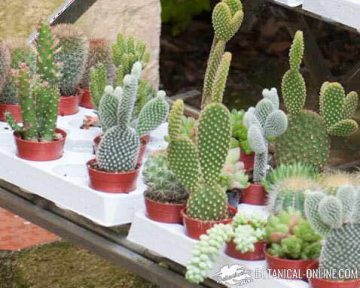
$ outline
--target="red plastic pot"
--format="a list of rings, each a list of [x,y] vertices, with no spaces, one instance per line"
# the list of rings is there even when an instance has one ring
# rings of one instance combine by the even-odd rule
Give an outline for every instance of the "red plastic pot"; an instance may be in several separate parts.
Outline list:
[[[56,129],[56,133],[62,134],[62,138],[60,139],[49,142],[36,142],[24,140],[21,137],[18,133],[14,132],[14,136],[17,149],[17,153],[18,157],[26,160],[37,161],[49,161],[59,159],[63,154],[64,146],[66,138],[66,132],[60,129]]]
[[[308,266],[308,270],[312,270],[308,271],[309,281],[312,288],[359,288],[360,286],[360,279],[351,280],[347,281],[337,281],[326,279],[321,278],[317,278],[316,271],[314,270],[317,270],[319,266],[319,262],[314,262],[316,263],[313,263]],[[311,277],[314,276],[316,277]]]
[[[305,260],[294,260],[286,259],[275,257],[271,255],[265,250],[265,254],[268,267],[272,272],[270,273],[277,275],[278,278],[289,279],[299,279],[306,280],[307,272],[308,267],[315,262],[318,261],[313,259]]]
[[[93,189],[99,191],[110,193],[128,193],[136,189],[136,184],[139,173],[140,167],[138,166],[133,170],[126,172],[108,172],[99,170],[93,167],[96,163],[96,159],[93,159],[89,161],[88,160],[87,164],[90,181],[89,185]]]
[[[79,94],[68,96],[61,96],[59,102],[58,111],[58,115],[64,116],[76,114],[79,110],[79,106],[80,94],[78,93]]]
[[[228,242],[226,246],[225,253],[229,256],[233,258],[244,260],[254,261],[255,260],[264,260],[265,258],[265,254],[266,244],[268,244],[264,241],[260,241],[254,244],[255,248],[254,252],[250,252],[242,253],[236,249],[236,245],[233,241]]]
[[[248,188],[243,189],[241,195],[241,200],[240,198],[241,203],[253,205],[262,205],[260,206],[266,205],[266,193],[265,189],[261,184],[251,183]]]
[[[4,117],[5,112],[9,112],[14,118],[17,123],[23,122],[22,121],[21,110],[19,105],[17,104],[0,104],[0,121],[6,121],[5,116]]]
[[[147,217],[152,220],[159,222],[168,223],[175,223],[182,224],[182,219],[181,212],[186,206],[186,204],[161,203],[161,202],[154,201],[146,197],[144,197],[147,214]]]
[[[79,105],[82,107],[89,109],[93,109],[96,107],[93,104],[92,100],[92,96],[90,90],[88,89],[82,89],[81,92],[80,101]]]
[[[185,227],[186,234],[191,238],[198,240],[200,236],[206,233],[208,229],[212,228],[214,225],[219,224],[228,224],[232,222],[232,219],[238,210],[231,206],[228,206],[228,209],[230,217],[229,218],[217,221],[205,221],[189,217],[186,212],[186,208],[181,211],[181,214],[183,218],[183,223]]]
[[[254,166],[255,153],[253,153],[247,154],[242,151],[241,150],[240,157],[240,162],[241,160],[244,164],[244,167],[245,171],[249,171],[248,172],[253,170]]]

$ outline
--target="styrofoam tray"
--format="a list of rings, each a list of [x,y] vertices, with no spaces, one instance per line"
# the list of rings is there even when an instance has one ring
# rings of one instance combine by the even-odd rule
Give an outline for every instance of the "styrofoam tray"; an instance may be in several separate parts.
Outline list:
[[[302,7],[303,9],[321,16],[331,20],[354,28],[360,32],[360,0],[305,0]]]
[[[185,266],[190,260],[193,248],[197,241],[186,236],[183,226],[178,224],[168,224],[156,222],[147,218],[143,208],[136,212],[136,213],[128,235],[128,240],[152,251],[175,262]],[[217,280],[215,275],[220,272],[221,268],[227,265],[238,264],[243,265],[250,273],[251,282],[243,286],[225,285],[232,288],[236,287],[257,288],[308,288],[309,286],[306,282],[298,280],[290,280],[276,279],[272,278],[267,274],[265,261],[246,261],[233,259],[222,252],[218,258],[212,270],[208,275],[212,279]],[[266,218],[268,214],[265,207],[241,204],[238,210],[242,213],[252,213],[256,212],[261,214]]]
[[[290,7],[296,7],[302,5],[304,0],[273,0],[276,2],[286,5]]]
[[[81,108],[77,115],[58,117],[58,127],[64,130],[68,133],[63,157],[58,160],[43,162],[26,161],[17,157],[12,131],[5,122],[0,122],[0,178],[53,202],[61,208],[71,210],[103,226],[115,226],[132,222],[135,211],[143,206],[143,193],[146,188],[141,175],[137,182],[137,189],[129,194],[113,194],[98,192],[88,187],[88,176],[86,162],[94,157],[93,153],[93,138],[102,133],[100,128],[92,128],[88,130],[79,129],[85,115],[94,115],[92,110]],[[164,139],[168,126],[164,124],[151,134],[151,141],[148,145],[145,156],[151,151],[166,148],[166,143]]]

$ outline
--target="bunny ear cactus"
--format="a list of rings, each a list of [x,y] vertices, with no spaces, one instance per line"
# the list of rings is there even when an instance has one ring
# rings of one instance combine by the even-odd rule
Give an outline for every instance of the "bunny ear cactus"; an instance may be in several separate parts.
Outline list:
[[[360,268],[360,259],[359,255],[360,251],[358,241],[360,234],[360,215],[359,211],[360,199],[360,193],[358,187],[348,186],[341,186],[338,190],[336,196],[328,196],[320,192],[314,192],[309,195],[305,201],[305,211],[306,215],[314,229],[326,239],[325,244],[322,249],[319,261],[319,268],[323,271],[331,271],[333,279],[342,280],[348,280],[345,275],[350,274],[350,280],[354,273],[340,273],[344,271],[358,272]]]
[[[7,45],[2,41],[0,41],[0,93],[1,93],[3,89],[5,84],[10,70],[11,58],[9,49]]]
[[[73,25],[69,24],[59,24],[54,27],[53,31],[54,35],[58,40],[60,50],[55,56],[56,61],[62,64],[61,73],[62,75],[59,82],[60,94],[65,96],[70,95],[75,95],[85,70],[89,46],[87,38],[80,29]]]

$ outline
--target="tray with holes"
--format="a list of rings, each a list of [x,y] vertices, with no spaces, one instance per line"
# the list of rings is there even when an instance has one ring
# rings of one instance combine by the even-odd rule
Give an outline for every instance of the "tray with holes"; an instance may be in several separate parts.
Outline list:
[[[91,220],[96,223],[107,227],[131,223],[136,210],[143,207],[143,193],[146,188],[141,173],[137,183],[137,189],[129,194],[112,194],[95,191],[88,186],[88,176],[86,162],[94,157],[93,152],[93,139],[101,133],[101,129],[96,127],[86,130],[81,128],[82,122],[85,115],[95,115],[92,110],[81,108],[78,114],[70,116],[59,117],[57,126],[67,132],[67,137],[63,157],[55,161],[41,162],[26,161],[17,157],[12,131],[6,123],[0,121],[0,178],[30,192],[53,202],[60,208],[70,210]],[[145,159],[149,152],[165,148],[166,144],[164,137],[167,132],[167,125],[164,124],[151,133],[151,139],[146,149]]]

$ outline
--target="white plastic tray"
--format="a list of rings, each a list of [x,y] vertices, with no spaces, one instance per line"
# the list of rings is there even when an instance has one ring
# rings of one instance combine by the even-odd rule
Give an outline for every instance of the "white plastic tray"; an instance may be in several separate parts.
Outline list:
[[[92,145],[93,138],[102,133],[98,127],[87,130],[80,129],[84,115],[93,115],[93,111],[81,108],[77,115],[58,117],[58,127],[64,130],[68,133],[63,157],[58,160],[45,162],[38,162],[22,160],[16,156],[16,150],[11,130],[5,122],[0,122],[0,178],[16,185],[32,193],[48,199],[61,208],[71,210],[103,226],[115,226],[132,222],[136,210],[143,207],[143,192],[146,187],[141,176],[139,177],[136,190],[127,194],[113,194],[98,192],[88,187],[88,176],[86,162],[94,157]],[[167,147],[164,139],[168,126],[164,124],[151,134],[151,141],[148,145],[145,156],[151,151]]]
[[[197,241],[186,236],[183,226],[178,224],[168,224],[156,222],[149,219],[145,216],[144,209],[140,210],[136,214],[130,229],[128,240],[152,251],[175,262],[185,266],[190,260],[193,248]],[[246,261],[233,259],[222,252],[218,258],[212,270],[208,275],[212,279],[216,280],[215,276],[225,265],[239,264],[245,266],[251,273],[251,282],[243,286],[225,285],[228,287],[265,288],[308,288],[309,286],[306,282],[298,280],[286,280],[269,278],[266,272],[266,261]],[[268,214],[265,207],[241,204],[238,209],[243,213],[251,213],[256,212],[261,213],[265,218]]]
[[[286,5],[290,7],[296,7],[302,5],[304,0],[273,0],[276,2]]]

